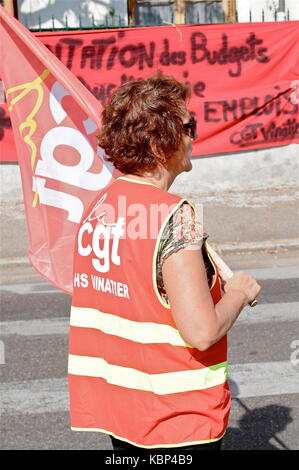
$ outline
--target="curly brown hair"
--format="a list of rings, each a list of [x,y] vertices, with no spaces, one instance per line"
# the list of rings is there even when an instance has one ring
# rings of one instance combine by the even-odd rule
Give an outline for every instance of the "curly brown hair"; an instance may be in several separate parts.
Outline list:
[[[179,149],[184,133],[182,117],[185,111],[186,102],[190,95],[189,87],[172,77],[167,77],[159,74],[150,78],[129,82],[120,87],[111,94],[109,101],[102,113],[102,125],[98,138],[98,143],[105,151],[106,155],[105,159],[113,163],[116,169],[125,174],[138,174],[155,169],[159,162],[163,164]]]

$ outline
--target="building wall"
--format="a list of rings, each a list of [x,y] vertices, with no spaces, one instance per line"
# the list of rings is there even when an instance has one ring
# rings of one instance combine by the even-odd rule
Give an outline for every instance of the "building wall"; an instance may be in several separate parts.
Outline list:
[[[214,193],[220,194],[225,191],[243,191],[273,188],[284,188],[298,186],[299,176],[298,143],[286,146],[271,148],[246,152],[226,154],[214,156],[192,158],[193,170],[189,173],[184,173],[179,176],[171,188],[171,192],[196,196],[201,194]],[[1,164],[0,169],[0,197],[3,202],[17,202],[23,200],[21,185],[20,172],[17,164]]]
[[[81,27],[91,27],[93,17],[95,24],[105,24],[105,18],[108,14],[109,24],[113,23],[113,20],[109,13],[113,9],[117,18],[117,24],[120,15],[125,25],[127,24],[127,0],[101,0],[101,2],[89,0],[17,0],[19,20],[29,28],[33,29],[41,27],[43,29],[53,28],[53,23],[55,28],[64,28],[66,25],[66,16],[67,18],[68,27],[76,28],[80,26],[80,22],[79,15],[81,18]]]
[[[127,25],[127,0],[103,0],[99,1],[87,0],[17,0],[19,16],[19,20],[28,27],[32,29],[41,27],[43,29],[53,28],[53,23],[55,28],[65,28],[67,16],[68,27],[79,27],[80,23],[79,16],[81,19],[81,27],[91,27],[93,17],[95,24],[102,25],[106,23],[108,16],[108,23],[118,25],[120,19],[123,25]],[[251,9],[252,15],[252,21],[262,21],[262,10],[264,10],[264,21],[275,21],[274,11],[278,4],[278,0],[236,0],[239,22],[249,22],[249,12]],[[299,20],[299,0],[285,0],[286,11],[289,10],[290,20]],[[115,13],[115,18],[109,14],[113,9]],[[197,7],[203,8],[202,4]],[[204,18],[201,13],[200,18]]]
[[[297,143],[282,147],[275,147],[238,153],[232,153],[214,156],[195,158],[191,161],[193,165],[192,172],[181,174],[174,183],[171,189],[174,192],[197,195],[211,193],[219,193],[227,191],[243,191],[263,189],[268,189],[274,187],[284,188],[298,186],[299,176],[299,162],[298,158],[299,146]]]
[[[275,10],[278,6],[278,0],[236,0],[236,3],[238,15],[238,22],[250,22],[250,9],[252,14],[252,22],[257,22],[262,21],[262,12],[264,9],[264,21],[275,21]],[[289,20],[299,20],[299,0],[285,0],[285,11],[289,10]]]

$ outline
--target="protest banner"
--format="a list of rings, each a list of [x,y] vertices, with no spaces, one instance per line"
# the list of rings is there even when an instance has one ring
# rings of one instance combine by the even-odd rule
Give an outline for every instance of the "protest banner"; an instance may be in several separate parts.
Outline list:
[[[201,25],[126,28],[106,30],[74,31],[59,31],[51,33],[35,33],[36,37],[49,48],[64,65],[77,77],[102,105],[106,103],[109,96],[114,89],[129,80],[149,76],[159,70],[166,75],[171,75],[190,84],[192,94],[189,109],[198,119],[198,137],[193,146],[193,156],[223,153],[285,145],[299,141],[298,101],[292,99],[299,82],[299,24],[295,21],[283,22]],[[7,150],[2,152],[2,160],[11,161],[13,152]],[[8,128],[3,127],[4,143],[9,137]],[[4,126],[8,117],[3,107]]]

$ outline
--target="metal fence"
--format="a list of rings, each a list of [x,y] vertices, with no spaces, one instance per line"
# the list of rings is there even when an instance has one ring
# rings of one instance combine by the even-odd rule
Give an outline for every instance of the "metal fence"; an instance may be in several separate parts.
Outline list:
[[[64,20],[64,27],[56,26],[54,14],[52,17],[52,26],[48,28],[43,28],[41,15],[38,16],[38,26],[33,28],[28,26],[27,18],[25,18],[25,26],[32,31],[38,31],[42,32],[53,31],[78,30],[82,30],[115,28],[128,27],[151,26],[162,26],[170,23],[174,23],[174,16],[172,12],[169,18],[168,16],[168,22],[164,21],[159,13],[149,15],[143,14],[143,20],[140,24],[128,25],[126,21],[112,10],[105,16],[103,21],[98,20],[91,16],[89,25],[83,25],[81,15],[78,15],[79,26],[75,27],[69,27],[68,15],[65,15]],[[204,12],[204,15],[198,11],[191,17],[190,13],[186,9],[185,18],[185,24],[193,24],[195,25],[204,24],[227,23],[225,13],[224,11],[218,11],[216,15],[211,9]],[[260,15],[260,21],[265,22],[265,14],[264,10],[261,10]],[[286,12],[286,20],[290,21],[290,13],[288,9]],[[252,10],[249,10],[249,22],[252,22]],[[274,11],[274,21],[277,21],[277,10]],[[235,22],[238,22],[238,12],[236,12],[236,18]]]

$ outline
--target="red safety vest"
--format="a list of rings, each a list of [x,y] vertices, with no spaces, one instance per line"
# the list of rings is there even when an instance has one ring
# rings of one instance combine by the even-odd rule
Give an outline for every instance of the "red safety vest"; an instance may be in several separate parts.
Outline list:
[[[149,183],[143,183],[122,177],[114,181],[97,199],[80,225],[75,251],[74,270],[74,290],[71,309],[68,374],[69,380],[71,428],[76,431],[100,431],[143,448],[174,447],[211,442],[220,439],[226,431],[230,406],[230,395],[227,379],[227,340],[226,336],[205,351],[200,351],[185,342],[178,331],[169,306],[160,295],[156,283],[156,259],[161,235],[167,222],[176,209],[186,200],[164,191]],[[216,267],[210,291],[215,304],[221,299],[221,291]]]

